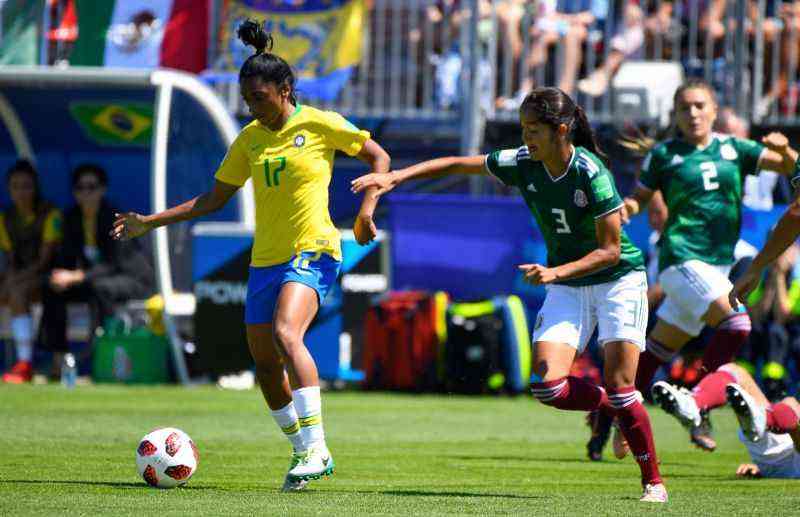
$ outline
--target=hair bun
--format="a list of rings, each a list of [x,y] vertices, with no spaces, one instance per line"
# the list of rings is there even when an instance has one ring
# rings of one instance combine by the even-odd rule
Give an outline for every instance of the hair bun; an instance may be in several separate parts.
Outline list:
[[[271,35],[264,30],[263,22],[259,23],[257,20],[248,19],[241,23],[237,31],[237,35],[244,44],[254,47],[257,55],[266,51],[271,51],[273,44],[273,39]]]

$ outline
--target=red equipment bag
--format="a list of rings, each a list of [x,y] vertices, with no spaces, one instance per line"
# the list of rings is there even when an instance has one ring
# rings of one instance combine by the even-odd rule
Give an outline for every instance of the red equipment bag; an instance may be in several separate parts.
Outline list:
[[[363,365],[365,372],[365,387],[373,389],[408,390],[421,391],[432,390],[437,387],[437,363],[446,335],[445,316],[448,298],[444,292],[431,293],[420,291],[395,291],[387,294],[370,307],[365,318]]]

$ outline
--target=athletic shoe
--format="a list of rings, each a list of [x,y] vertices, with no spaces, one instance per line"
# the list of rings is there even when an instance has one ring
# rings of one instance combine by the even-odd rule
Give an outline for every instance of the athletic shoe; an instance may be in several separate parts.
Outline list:
[[[660,405],[664,411],[673,416],[685,427],[691,431],[694,428],[700,426],[701,422],[700,412],[690,392],[684,389],[679,389],[672,385],[663,381],[657,381],[652,388],[652,393],[654,402]]]
[[[18,361],[11,369],[10,371],[3,374],[2,378],[3,382],[11,384],[22,384],[31,382],[33,373],[32,364],[27,361]]]
[[[613,452],[616,458],[621,460],[625,458],[630,451],[630,447],[620,428],[618,423],[615,420],[614,429],[614,433],[612,442],[612,446]]]
[[[710,412],[707,410],[700,410],[701,422],[699,426],[693,427],[690,431],[691,441],[701,449],[712,453],[716,448],[716,442],[713,437],[713,427],[710,418]]]
[[[613,418],[602,411],[596,410],[587,414],[587,422],[591,428],[591,437],[587,444],[587,452],[588,456],[591,461],[602,461],[602,452],[609,439]]]
[[[762,438],[766,431],[766,411],[758,405],[749,393],[748,393],[738,384],[732,383],[727,385],[726,390],[727,400],[732,407],[737,417],[740,427],[746,438],[752,442],[757,442]]]
[[[289,492],[300,491],[306,488],[308,481],[303,479],[296,479],[291,477],[287,472],[282,489],[283,492]],[[293,453],[290,461],[289,472],[297,466],[306,456],[306,451],[293,451]]]
[[[318,479],[322,476],[329,476],[333,474],[335,465],[332,457],[325,445],[313,447],[308,449],[296,466],[289,470],[287,477],[293,480],[301,480]]]
[[[659,483],[657,484],[649,484],[645,485],[642,496],[640,499],[641,502],[666,503],[668,500],[668,495],[665,487],[663,483]]]

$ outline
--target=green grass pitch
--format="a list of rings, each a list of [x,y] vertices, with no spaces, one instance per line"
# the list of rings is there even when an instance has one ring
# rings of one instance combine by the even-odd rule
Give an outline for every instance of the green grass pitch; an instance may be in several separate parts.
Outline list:
[[[746,452],[735,436],[736,422],[730,410],[718,410],[713,416],[720,448],[712,455],[693,449],[680,425],[657,409],[651,408],[658,449],[671,500],[665,507],[639,504],[638,469],[631,458],[618,462],[608,451],[602,464],[585,460],[586,429],[582,414],[556,411],[525,397],[514,398],[426,396],[349,392],[324,394],[323,402],[326,433],[338,467],[334,478],[313,482],[306,493],[284,494],[278,490],[288,464],[289,446],[271,420],[257,390],[230,392],[209,388],[91,386],[69,391],[53,386],[0,386],[0,515],[600,515],[664,514],[675,515],[797,515],[800,511],[800,480],[737,480],[733,474],[738,463],[747,460]],[[139,440],[149,429],[173,425],[186,431],[197,442],[201,456],[199,469],[187,487],[171,490],[149,489],[135,472],[134,452]]]

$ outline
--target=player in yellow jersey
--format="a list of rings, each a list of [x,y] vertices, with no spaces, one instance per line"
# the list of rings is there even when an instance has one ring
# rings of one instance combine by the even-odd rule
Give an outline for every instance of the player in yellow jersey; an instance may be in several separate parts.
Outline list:
[[[4,267],[0,268],[0,303],[8,306],[11,313],[11,332],[16,346],[17,360],[12,369],[3,375],[2,380],[7,383],[22,383],[31,381],[34,337],[30,303],[40,298],[45,276],[51,265],[61,238],[61,212],[41,197],[37,172],[28,160],[19,160],[8,169],[6,182],[12,205],[0,214],[0,254],[4,259]]]
[[[275,420],[292,443],[294,450],[283,490],[301,490],[309,480],[333,473],[334,464],[324,439],[317,368],[302,339],[321,303],[337,276],[341,260],[340,237],[328,214],[328,192],[335,151],[340,150],[367,163],[373,172],[389,173],[390,157],[365,131],[360,131],[340,115],[297,103],[295,99],[295,77],[287,62],[270,52],[273,40],[260,24],[248,20],[239,27],[238,35],[243,42],[257,50],[241,67],[239,78],[241,93],[255,120],[240,132],[218,169],[212,190],[176,207],[148,216],[133,213],[119,214],[112,233],[121,240],[142,235],[154,228],[199,217],[222,208],[247,179],[253,180],[256,210],[255,233],[251,262],[245,318],[249,348],[256,365],[256,374],[263,394]],[[372,191],[366,193],[353,231],[361,245],[374,239],[376,231],[372,218],[377,198]]]

